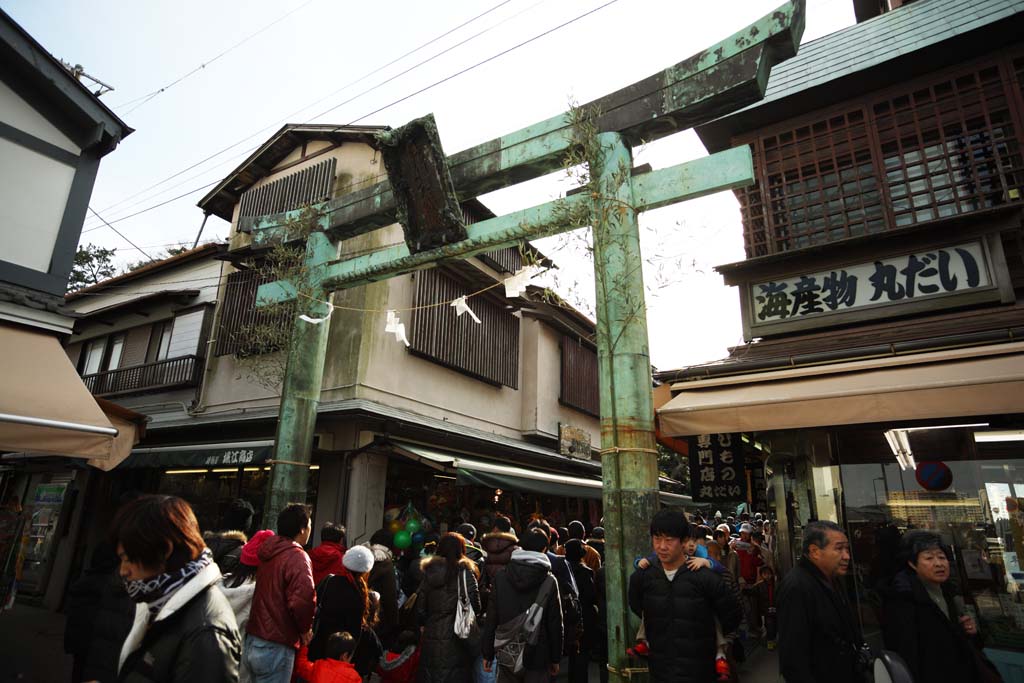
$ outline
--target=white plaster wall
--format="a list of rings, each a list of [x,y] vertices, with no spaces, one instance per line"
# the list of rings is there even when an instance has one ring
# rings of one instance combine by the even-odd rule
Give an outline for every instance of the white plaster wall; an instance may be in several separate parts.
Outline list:
[[[425,415],[512,437],[520,436],[522,403],[517,389],[494,386],[414,355],[391,335],[384,335],[386,315],[382,312],[367,315],[373,316],[372,331],[364,340],[363,349],[365,370],[360,379],[359,396]],[[409,275],[387,281],[389,292],[389,308],[401,309],[413,306],[415,284]],[[411,319],[410,313],[400,313],[408,328]]]
[[[0,79],[0,121],[63,149],[75,155],[79,155],[82,149],[56,127],[42,114],[33,107]]]
[[[4,207],[0,220],[0,259],[41,272],[48,272],[53,250],[75,173],[75,168],[9,141],[0,139],[0,206]]]

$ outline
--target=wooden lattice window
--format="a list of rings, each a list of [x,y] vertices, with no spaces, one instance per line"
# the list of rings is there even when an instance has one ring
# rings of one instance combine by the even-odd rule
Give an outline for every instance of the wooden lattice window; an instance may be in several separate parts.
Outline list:
[[[1024,56],[1011,61],[993,62],[954,74],[935,75],[887,92],[861,106],[815,118],[785,130],[768,132],[752,140],[758,183],[736,192],[741,204],[747,258],[751,258],[889,230],[1024,200],[1024,165],[1015,121],[1019,99],[1014,90],[1024,87]]]
[[[228,275],[221,294],[223,300],[216,337],[215,355],[220,356],[241,353],[256,353],[277,350],[272,348],[257,348],[246,339],[248,330],[258,325],[274,325],[282,331],[291,323],[286,316],[264,312],[257,308],[256,302],[258,286],[274,280],[269,274],[262,273],[258,270],[241,270]]]
[[[763,138],[759,147],[766,173],[764,179],[774,243],[769,247],[763,238],[756,241],[748,237],[748,249],[758,254],[791,250],[884,230],[882,198],[875,172],[864,112],[857,109]],[[748,202],[752,219],[756,217],[763,222],[764,216],[755,216],[755,210],[765,211],[753,202]]]
[[[975,72],[933,83],[910,93],[875,103],[873,107],[895,228],[993,207],[1020,198],[1021,182],[1024,177],[1019,143],[1016,138],[1007,95],[998,67],[994,65]]]
[[[561,341],[560,403],[595,417],[600,415],[600,405],[598,367],[598,360],[596,351],[575,338],[563,334]]]
[[[492,384],[518,389],[520,320],[501,303],[481,295],[468,300],[470,307],[480,320],[479,325],[466,315],[457,318],[455,309],[446,303],[417,310],[413,314],[410,338],[410,351],[419,356]],[[416,273],[416,307],[445,302],[449,302],[461,296],[471,294],[474,290],[446,273],[436,268]]]

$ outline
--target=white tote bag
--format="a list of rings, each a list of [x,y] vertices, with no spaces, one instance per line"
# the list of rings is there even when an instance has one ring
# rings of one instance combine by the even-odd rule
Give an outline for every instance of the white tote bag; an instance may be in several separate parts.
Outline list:
[[[458,587],[458,601],[456,611],[454,626],[454,631],[457,637],[461,639],[468,639],[472,634],[476,625],[476,616],[472,606],[468,592],[468,586],[466,578],[466,569],[460,569],[460,581]]]

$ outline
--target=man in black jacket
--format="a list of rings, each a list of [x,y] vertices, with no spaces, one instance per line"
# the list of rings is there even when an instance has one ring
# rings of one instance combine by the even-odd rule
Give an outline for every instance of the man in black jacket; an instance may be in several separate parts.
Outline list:
[[[649,659],[650,679],[656,683],[711,683],[716,680],[715,666],[716,644],[715,617],[719,619],[723,632],[728,633],[736,629],[741,621],[741,608],[733,593],[722,579],[708,568],[689,570],[686,566],[685,544],[690,535],[689,525],[683,512],[663,509],[652,518],[650,530],[656,560],[648,569],[638,569],[629,579],[629,604],[632,611],[643,618],[650,651]]]
[[[490,672],[495,665],[495,634],[499,626],[525,613],[535,601],[545,581],[551,574],[550,560],[545,552],[548,544],[548,537],[540,529],[527,532],[522,540],[522,549],[514,550],[508,565],[495,576],[491,606],[487,613],[481,640],[484,670]],[[520,681],[527,683],[545,683],[558,674],[562,652],[562,616],[557,582],[548,594],[535,644],[526,648],[523,658],[524,670],[519,676],[501,666],[497,673],[497,682]]]
[[[840,579],[848,572],[850,561],[850,547],[848,539],[842,528],[830,521],[815,521],[804,528],[803,552],[797,566],[790,570],[781,584],[778,595],[778,643],[780,672],[788,683],[854,683],[860,679],[857,670],[857,651],[863,640]]]

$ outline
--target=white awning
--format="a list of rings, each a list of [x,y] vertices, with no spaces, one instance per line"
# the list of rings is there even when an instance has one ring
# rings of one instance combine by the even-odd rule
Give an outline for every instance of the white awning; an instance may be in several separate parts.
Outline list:
[[[1024,412],[1024,343],[1010,343],[908,355],[675,383],[671,389],[678,394],[658,411],[660,430],[668,436],[744,432],[1000,414]]]

